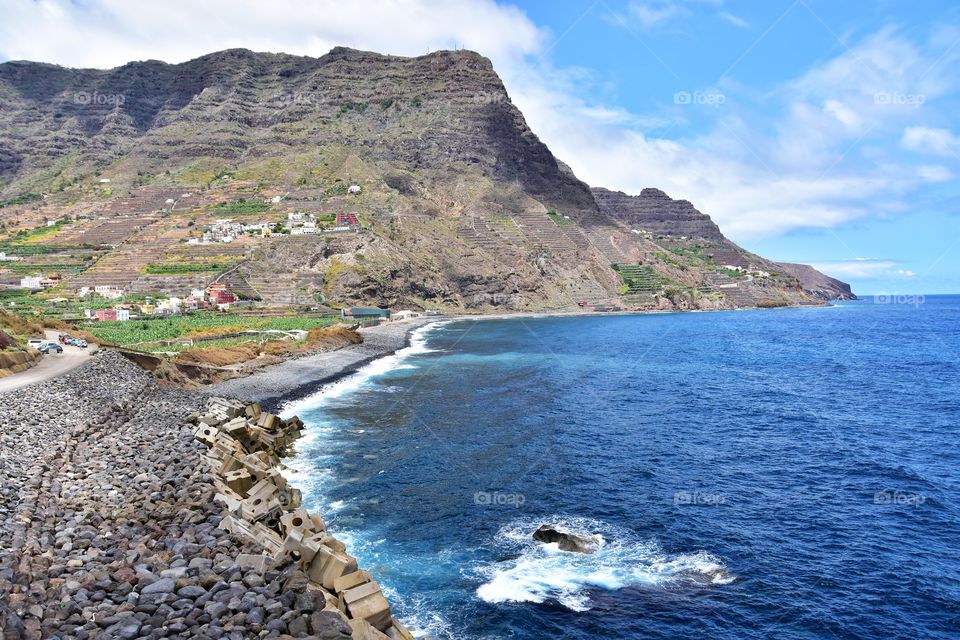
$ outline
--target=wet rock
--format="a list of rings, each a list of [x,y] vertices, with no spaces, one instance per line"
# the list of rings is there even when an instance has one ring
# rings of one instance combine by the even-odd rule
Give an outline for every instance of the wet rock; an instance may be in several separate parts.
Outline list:
[[[533,539],[546,544],[556,543],[559,549],[565,551],[590,554],[596,552],[599,547],[600,540],[597,536],[580,534],[564,531],[549,525],[542,525],[533,533]]]

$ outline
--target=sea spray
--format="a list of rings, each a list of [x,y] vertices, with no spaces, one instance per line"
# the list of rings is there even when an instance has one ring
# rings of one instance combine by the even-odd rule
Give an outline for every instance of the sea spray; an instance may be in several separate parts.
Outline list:
[[[684,553],[666,553],[654,540],[642,540],[629,531],[595,519],[554,516],[543,519],[518,519],[501,528],[494,543],[497,549],[509,559],[486,564],[476,571],[485,581],[476,591],[478,597],[489,603],[520,602],[541,603],[553,600],[574,611],[590,610],[590,589],[618,590],[629,586],[645,586],[653,588],[664,586],[727,584],[735,579],[727,571],[722,560],[707,552],[700,550]],[[548,522],[564,530],[601,536],[601,544],[594,554],[586,554],[560,551],[555,544],[543,544],[533,541],[531,535],[540,522]]]

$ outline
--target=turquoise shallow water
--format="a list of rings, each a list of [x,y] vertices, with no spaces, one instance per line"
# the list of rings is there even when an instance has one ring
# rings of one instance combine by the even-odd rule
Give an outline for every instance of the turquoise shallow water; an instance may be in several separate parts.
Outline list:
[[[309,507],[318,509],[387,590],[399,616],[437,638],[954,638],[960,633],[960,453],[957,400],[960,387],[960,298],[943,296],[906,304],[844,303],[834,307],[737,312],[450,322],[425,332],[408,349],[287,408],[303,417],[310,429],[292,465]],[[545,521],[603,536],[603,546],[595,555],[568,554],[533,543],[531,532]]]

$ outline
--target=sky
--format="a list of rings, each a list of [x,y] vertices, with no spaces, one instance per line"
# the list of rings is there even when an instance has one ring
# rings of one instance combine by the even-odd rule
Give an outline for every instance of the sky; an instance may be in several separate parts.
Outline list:
[[[439,49],[469,48],[489,57],[534,132],[587,183],[635,194],[651,185],[692,203],[715,220],[727,236],[752,251],[776,260],[808,263],[851,284],[857,294],[960,294],[960,5],[946,0],[554,0],[367,0],[360,2],[317,0],[164,0],[0,0],[0,60],[26,59],[79,67],[113,67],[132,60],[157,59],[175,63],[230,47],[318,56],[340,45],[398,55],[419,55]]]

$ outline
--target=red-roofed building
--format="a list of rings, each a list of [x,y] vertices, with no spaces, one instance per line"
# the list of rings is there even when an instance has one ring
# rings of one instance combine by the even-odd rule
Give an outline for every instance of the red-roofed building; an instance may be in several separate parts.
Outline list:
[[[114,309],[100,309],[95,311],[95,316],[98,321],[117,321],[117,311]]]
[[[225,284],[219,283],[212,283],[207,289],[207,294],[211,303],[219,305],[224,304],[231,304],[237,302],[237,298],[235,294],[229,291]]]

